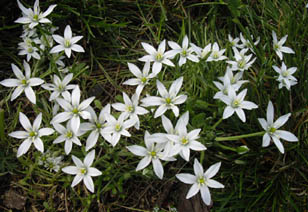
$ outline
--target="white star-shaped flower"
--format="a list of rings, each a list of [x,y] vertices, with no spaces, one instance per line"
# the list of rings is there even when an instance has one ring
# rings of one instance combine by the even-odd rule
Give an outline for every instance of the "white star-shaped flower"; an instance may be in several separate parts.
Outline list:
[[[119,142],[121,135],[128,137],[129,137],[132,135],[126,130],[131,127],[135,124],[135,120],[130,119],[126,121],[127,115],[123,113],[122,112],[118,119],[116,119],[110,114],[106,113],[105,116],[107,121],[107,125],[103,130],[103,131],[101,132],[106,133],[111,135],[111,139],[107,140],[113,147]]]
[[[36,97],[34,91],[33,92],[32,86],[37,86],[43,84],[44,82],[42,79],[38,78],[31,78],[31,72],[29,64],[28,64],[25,60],[23,64],[25,71],[25,76],[16,65],[12,64],[11,65],[13,71],[17,79],[6,79],[0,82],[0,84],[6,87],[16,87],[11,97],[11,101],[15,100],[24,90],[28,100],[34,104],[36,104]]]
[[[158,50],[157,50],[152,46],[147,43],[142,42],[141,44],[145,50],[148,54],[140,58],[139,57],[139,61],[148,62],[146,61],[154,62],[152,68],[152,72],[156,75],[160,72],[162,68],[162,64],[163,64],[174,67],[174,64],[170,61],[170,57],[169,53],[171,52],[165,52],[166,45],[166,41],[164,39],[159,45]]]
[[[26,55],[27,62],[28,61],[32,58],[32,57],[38,60],[42,59],[41,58],[38,52],[38,48],[34,46],[42,43],[41,42],[38,38],[32,39],[29,37],[25,37],[23,40],[23,42],[18,43],[18,49],[20,49],[20,52],[19,50],[18,55]]]
[[[42,121],[42,113],[39,114],[35,119],[32,126],[26,115],[21,112],[19,114],[19,120],[21,124],[26,131],[15,131],[9,134],[9,136],[20,139],[25,139],[19,147],[17,151],[17,157],[19,157],[24,154],[28,151],[32,143],[33,143],[36,149],[43,153],[44,151],[44,145],[40,137],[50,135],[54,133],[54,130],[51,128],[41,128],[40,130],[40,126]]]
[[[61,94],[64,99],[68,99],[70,95],[69,91],[67,90],[71,90],[75,88],[77,86],[72,84],[69,85],[68,83],[72,80],[73,76],[73,74],[71,73],[67,75],[62,80],[56,75],[54,75],[53,79],[53,83],[46,83],[42,85],[43,88],[47,90],[53,91],[50,96],[49,101],[52,101],[59,97]]]
[[[94,184],[92,178],[93,177],[98,176],[102,174],[102,172],[95,168],[91,167],[95,157],[95,150],[90,151],[85,157],[83,162],[78,158],[73,155],[72,154],[72,159],[76,166],[69,166],[62,168],[62,171],[68,174],[75,175],[74,179],[71,185],[71,187],[73,187],[83,180],[84,183],[86,187],[90,192],[94,193]]]
[[[280,59],[281,61],[283,58],[283,54],[281,53],[284,53],[295,54],[295,53],[291,48],[283,46],[284,43],[286,42],[288,35],[286,35],[279,40],[278,42],[277,37],[276,32],[272,31],[273,43],[273,47],[276,53]]]
[[[228,35],[228,40],[230,43],[232,47],[241,48],[241,45],[239,44],[240,38],[236,37],[237,38],[233,38],[229,33]]]
[[[119,111],[125,114],[128,118],[133,120],[135,123],[134,125],[136,129],[139,129],[140,123],[138,115],[143,115],[148,113],[149,111],[140,106],[138,106],[139,102],[139,95],[135,93],[132,97],[131,100],[125,92],[123,92],[124,105],[123,103],[116,103],[112,104],[112,107],[118,111]]]
[[[282,154],[284,154],[284,148],[280,140],[280,138],[281,138],[287,141],[294,142],[298,141],[298,139],[293,133],[283,130],[278,130],[281,126],[285,124],[289,118],[291,114],[291,113],[286,114],[280,117],[274,122],[274,109],[273,105],[271,101],[269,101],[267,108],[267,112],[266,117],[267,115],[267,121],[263,118],[258,118],[258,120],[262,127],[266,132],[263,137],[262,147],[266,147],[269,146],[271,140],[272,140]]]
[[[273,68],[279,75],[277,79],[278,82],[280,82],[279,85],[279,89],[283,88],[281,87],[286,87],[289,91],[291,87],[292,86],[297,84],[297,79],[291,74],[294,74],[297,70],[297,68],[296,67],[292,67],[287,69],[287,68],[284,62],[282,62],[282,64],[281,68],[280,68],[276,66],[272,66]]]
[[[85,52],[82,46],[75,44],[84,36],[72,36],[72,31],[70,26],[68,25],[67,25],[64,32],[64,37],[63,37],[59,35],[52,35],[53,39],[60,44],[54,47],[50,50],[50,53],[57,53],[63,51],[64,51],[68,58],[70,58],[71,54],[71,51],[81,52]]]
[[[191,43],[190,44],[194,51],[197,55],[199,58],[204,59],[205,59],[207,55],[211,52],[212,48],[212,44],[210,43],[203,48],[203,50],[201,47],[194,45],[196,44]]]
[[[85,100],[80,103],[80,90],[78,85],[77,85],[72,92],[71,99],[71,101],[67,101],[66,99],[58,98],[56,100],[59,105],[64,109],[64,112],[62,112],[58,114],[54,117],[53,118],[51,122],[52,124],[57,123],[61,123],[66,121],[70,119],[71,121],[71,129],[76,133],[78,132],[80,125],[80,116],[84,119],[88,119],[91,117],[90,113],[86,110],[87,108],[95,98],[96,97],[91,97]]]
[[[187,133],[187,129],[186,125],[188,125],[183,121],[182,120],[179,124],[178,129],[178,135],[172,135],[168,134],[166,135],[168,139],[173,140],[174,144],[173,148],[170,150],[169,155],[172,156],[179,154],[184,160],[189,161],[190,153],[190,149],[194,150],[195,151],[202,151],[207,149],[204,145],[197,141],[199,137],[199,132],[200,134],[201,129],[195,129]]]
[[[237,74],[233,75],[233,71],[230,70],[232,69],[227,68],[226,72],[224,76],[225,77],[218,77],[219,80],[223,82],[223,85],[222,83],[217,81],[212,81],[219,90],[214,96],[213,98],[215,99],[219,99],[223,96],[226,95],[227,97],[228,93],[228,89],[231,85],[233,87],[235,91],[238,91],[243,83],[245,83],[249,81],[247,80],[240,80],[243,74],[243,72],[238,72]]]
[[[163,84],[158,80],[157,81],[157,85],[158,91],[161,97],[152,96],[146,97],[141,100],[144,106],[159,106],[154,115],[154,119],[160,116],[165,113],[168,109],[171,109],[176,117],[179,115],[179,109],[176,105],[184,103],[186,101],[187,97],[186,95],[177,95],[180,90],[181,87],[183,82],[183,77],[180,77],[174,81],[170,87],[168,92]]]
[[[143,157],[143,158],[138,164],[136,170],[137,171],[144,169],[146,167],[152,162],[154,171],[155,175],[161,179],[163,178],[164,170],[162,164],[160,160],[170,161],[174,161],[175,159],[171,157],[164,157],[162,152],[163,148],[163,146],[160,142],[155,145],[155,142],[159,141],[156,136],[152,136],[146,131],[144,136],[144,140],[146,147],[146,148],[136,145],[128,146],[127,149],[135,155]]]
[[[66,125],[66,128],[60,124],[56,123],[53,124],[54,127],[59,134],[61,134],[52,142],[55,144],[61,143],[65,141],[64,149],[66,154],[68,155],[71,152],[73,144],[74,143],[79,146],[81,146],[81,141],[77,138],[82,135],[81,130],[78,130],[78,132],[74,132],[74,131],[71,126],[71,121],[68,121]]]
[[[140,70],[137,66],[131,63],[128,63],[128,65],[129,69],[134,76],[136,76],[136,78],[129,79],[124,82],[123,84],[126,85],[137,85],[136,92],[139,96],[140,95],[145,85],[149,83],[149,80],[155,77],[156,76],[154,73],[150,73],[149,75],[150,67],[150,61],[147,61],[144,66],[142,72]]]
[[[212,179],[211,178],[215,176],[219,170],[221,165],[221,162],[215,163],[215,164],[211,166],[204,172],[202,166],[196,158],[194,161],[194,171],[195,175],[190,174],[186,173],[177,174],[176,177],[182,182],[186,184],[192,184],[192,186],[188,192],[186,196],[186,199],[188,199],[195,195],[200,191],[202,200],[206,205],[210,205],[211,203],[211,197],[210,193],[209,188],[224,188],[224,185]]]
[[[239,52],[235,47],[233,48],[235,61],[230,60],[226,62],[232,66],[231,69],[231,70],[236,71],[244,71],[249,69],[254,62],[255,62],[256,58],[253,58],[251,61],[252,55],[253,54],[247,55],[244,54],[249,50],[247,49],[243,49]]]
[[[90,149],[95,146],[100,134],[105,140],[110,141],[111,137],[109,133],[105,133],[104,134],[103,129],[107,126],[106,113],[110,114],[110,104],[107,104],[100,112],[98,117],[93,109],[90,105],[86,110],[90,112],[91,116],[89,120],[89,122],[83,123],[81,123],[81,127],[80,127],[82,131],[91,131],[91,132],[88,137],[86,143],[86,152]]]
[[[228,96],[223,96],[219,99],[221,100],[226,104],[227,104],[226,108],[224,110],[223,115],[223,119],[226,119],[233,115],[234,111],[242,121],[245,122],[246,120],[245,114],[243,109],[251,110],[259,107],[254,103],[250,101],[245,101],[244,99],[246,95],[247,91],[247,89],[245,89],[242,91],[237,95],[233,87],[231,85],[228,90]]]
[[[57,5],[52,5],[48,7],[48,9],[44,12],[42,13],[40,10],[39,4],[39,0],[37,0],[35,1],[33,10],[29,8],[26,8],[17,0],[18,5],[21,10],[24,16],[19,18],[14,22],[24,24],[29,24],[29,28],[31,28],[31,29],[38,25],[39,23],[43,23],[43,24],[47,23],[51,23],[51,21],[50,20],[46,18],[53,10],[56,6]]]
[[[223,55],[225,51],[225,49],[222,49],[220,50],[217,42],[215,42],[212,47],[212,50],[210,55],[207,59],[206,61],[208,62],[213,61],[218,61],[227,59],[227,57]]]
[[[242,34],[241,32],[240,35],[240,39],[242,43],[240,47],[238,48],[246,48],[250,49],[251,52],[255,53],[253,47],[253,45],[256,46],[260,41],[260,37],[259,36],[254,43],[253,39],[254,39],[253,35],[250,36],[253,43],[253,44],[252,46],[252,44],[249,39],[245,39],[243,35]]]
[[[194,52],[192,47],[188,47],[189,45],[189,43],[187,35],[185,35],[182,42],[182,47],[175,42],[173,41],[168,41],[168,45],[173,49],[169,51],[170,56],[173,58],[175,55],[180,54],[179,64],[180,68],[183,64],[185,64],[187,59],[192,61],[195,62],[199,62],[199,60],[197,56],[192,53]]]
[[[170,157],[171,149],[173,149],[175,143],[173,140],[169,139],[167,135],[179,135],[180,127],[180,125],[184,125],[186,127],[188,123],[189,119],[189,113],[188,111],[181,115],[180,117],[177,121],[176,125],[174,128],[172,122],[167,117],[163,115],[161,116],[162,120],[162,124],[164,129],[166,132],[166,133],[156,133],[156,135],[159,134],[158,135],[160,134],[164,136],[166,141],[164,143],[164,148],[163,155],[166,156]]]

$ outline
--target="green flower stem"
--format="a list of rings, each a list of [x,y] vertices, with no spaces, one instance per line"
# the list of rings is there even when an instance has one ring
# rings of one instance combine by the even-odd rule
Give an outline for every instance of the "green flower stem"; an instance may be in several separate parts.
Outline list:
[[[217,142],[215,142],[215,145],[221,148],[226,150],[230,150],[236,152],[237,152],[236,149],[237,148],[231,148],[233,147],[226,146]]]
[[[252,137],[257,136],[263,136],[265,132],[266,131],[261,131],[263,132],[259,132],[247,134],[235,136],[223,137],[217,137],[216,136],[215,141],[231,141],[238,140],[242,138]]]
[[[223,118],[220,118],[212,127],[213,130],[215,130],[218,125],[223,121]]]
[[[4,127],[5,123],[4,122],[4,109],[0,108],[0,139],[3,143],[5,138]]]

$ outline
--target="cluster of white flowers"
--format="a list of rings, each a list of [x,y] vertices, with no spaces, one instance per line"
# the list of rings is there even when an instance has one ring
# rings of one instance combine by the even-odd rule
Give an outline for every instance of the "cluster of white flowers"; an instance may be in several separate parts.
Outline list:
[[[247,119],[243,109],[251,110],[259,107],[255,103],[245,100],[247,89],[240,90],[242,86],[250,81],[242,79],[245,73],[252,66],[256,59],[255,54],[256,46],[260,41],[259,37],[255,42],[252,35],[248,40],[240,33],[240,38],[227,37],[232,46],[233,55],[230,59],[224,55],[226,50],[220,47],[217,42],[209,43],[203,48],[189,42],[189,38],[185,35],[180,45],[173,41],[162,40],[157,49],[145,42],[140,43],[148,54],[138,59],[145,63],[141,72],[136,64],[128,63],[129,70],[136,77],[127,80],[122,84],[137,86],[131,98],[127,93],[123,92],[123,101],[105,105],[98,114],[91,105],[96,97],[90,97],[81,101],[81,88],[75,84],[69,84],[74,78],[73,73],[64,74],[63,72],[53,76],[52,83],[46,83],[41,79],[31,75],[30,65],[24,60],[25,76],[16,65],[12,64],[12,70],[18,79],[4,79],[0,84],[7,87],[16,87],[11,96],[11,100],[15,99],[24,91],[30,102],[36,105],[36,97],[32,87],[41,85],[50,95],[48,100],[54,105],[53,112],[53,117],[50,123],[54,128],[40,128],[42,120],[42,112],[37,116],[32,125],[25,114],[19,112],[19,120],[25,131],[16,131],[9,134],[13,138],[24,139],[17,152],[17,157],[21,156],[29,150],[32,143],[39,152],[44,152],[44,143],[41,137],[50,135],[56,132],[57,136],[53,144],[64,143],[64,151],[67,156],[72,152],[73,145],[82,146],[81,140],[83,135],[87,135],[85,147],[87,153],[83,162],[73,155],[72,159],[76,166],[68,166],[61,169],[65,173],[76,175],[71,185],[73,187],[82,180],[89,191],[94,192],[94,184],[91,177],[103,174],[98,169],[91,167],[95,157],[95,147],[99,139],[105,140],[113,147],[119,143],[122,136],[131,137],[129,129],[133,127],[138,130],[142,127],[142,115],[146,115],[161,119],[165,133],[144,131],[144,145],[133,145],[127,146],[127,150],[136,155],[142,157],[137,166],[136,171],[142,170],[152,163],[153,169],[156,176],[162,180],[164,173],[164,169],[161,161],[175,161],[178,155],[186,161],[190,161],[190,151],[203,151],[207,149],[205,145],[198,141],[201,129],[189,129],[189,115],[188,110],[181,115],[180,106],[188,99],[187,95],[181,93],[181,89],[186,79],[182,76],[169,83],[155,79],[164,66],[174,67],[173,59],[177,57],[179,68],[188,62],[221,62],[226,64],[226,73],[213,82],[219,91],[212,97],[226,103],[222,118],[227,119],[235,113],[243,123]],[[24,31],[22,35],[23,41],[19,45],[21,55],[27,55],[28,63],[32,57],[38,60],[45,54],[54,54],[52,58],[56,58],[54,62],[62,71],[66,67],[63,61],[63,53],[70,59],[72,51],[84,52],[83,48],[77,43],[83,36],[73,36],[71,28],[68,24],[64,31],[64,37],[54,34],[55,28],[51,27],[51,22],[47,17],[57,5],[52,5],[44,13],[40,12],[39,1],[35,0],[34,9],[26,8],[17,0],[19,7],[24,15],[15,22],[25,24]],[[216,175],[221,166],[221,162],[215,163],[205,173],[199,161],[194,159],[194,175],[188,174],[181,174],[175,175],[179,180],[188,184],[193,184],[186,197],[190,198],[200,191],[202,199],[208,206],[211,202],[210,188],[223,188],[224,186],[211,178]],[[278,130],[289,118],[291,114],[286,114],[273,123],[274,113],[273,104],[269,102],[267,112],[267,119],[258,119],[264,130],[263,147],[267,147],[272,139],[280,152],[285,153],[280,138],[290,141],[297,141],[297,137],[288,131]],[[282,61],[282,67],[272,66],[278,74],[279,88],[284,86],[288,89],[298,81],[292,75],[296,70],[295,66],[288,69]],[[287,35],[279,41],[273,31],[273,47],[279,58],[283,58],[283,53],[295,53],[289,48],[283,46],[286,41]],[[50,169],[58,171],[62,165],[62,156],[45,155],[48,163],[53,165]],[[145,87],[152,81],[156,82],[157,92],[145,93]],[[37,24],[43,27],[52,35],[38,34],[36,30]],[[177,120],[175,127],[167,116],[169,108]],[[166,42],[171,49],[166,52]],[[59,44],[53,47],[53,39]],[[42,160],[41,165],[47,163]],[[165,87],[170,84],[169,90]],[[112,108],[117,112],[113,113]]]
[[[282,61],[282,65],[281,68],[278,67],[274,65],[272,66],[275,71],[279,74],[277,80],[279,83],[279,88],[280,90],[282,87],[286,87],[290,91],[290,87],[297,84],[297,79],[293,76],[291,75],[296,72],[297,68],[295,67],[287,68],[284,62]],[[280,60],[284,60],[283,59],[283,53],[294,54],[296,53],[291,49],[291,48],[283,46],[285,43],[287,39],[288,35],[283,36],[278,42],[276,33],[272,30],[273,44],[273,48]]]

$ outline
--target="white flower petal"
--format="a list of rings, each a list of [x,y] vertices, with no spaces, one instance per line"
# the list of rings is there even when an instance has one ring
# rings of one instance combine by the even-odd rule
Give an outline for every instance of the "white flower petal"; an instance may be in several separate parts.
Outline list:
[[[73,187],[79,183],[80,183],[80,181],[85,177],[82,175],[77,174],[74,178],[73,183],[72,181],[71,187]]]
[[[29,133],[25,131],[15,131],[10,133],[9,132],[9,136],[16,138],[21,139],[27,138],[29,135]]]
[[[144,156],[142,157],[146,156],[148,151],[144,147],[136,145],[131,145],[133,146],[128,146],[126,147],[129,151],[138,156]]]
[[[84,164],[86,167],[90,167],[92,164],[94,160],[95,156],[95,150],[93,149],[92,151],[88,153],[84,159]]]
[[[266,147],[270,145],[270,142],[271,138],[268,133],[265,133],[263,136],[262,147]]]
[[[73,145],[71,140],[66,140],[65,143],[64,147],[66,155],[67,155],[71,152],[72,148],[72,144]]]
[[[75,175],[78,173],[78,168],[75,166],[69,166],[62,168],[62,170],[63,172],[68,174]]]
[[[182,173],[180,174],[176,174],[176,177],[182,182],[188,184],[192,184],[196,183],[197,178],[195,177],[197,176],[190,174]]]
[[[211,178],[216,175],[220,168],[221,164],[221,162],[218,162],[214,164],[209,167],[205,173],[204,172],[205,177],[210,178]]]
[[[232,107],[228,105],[228,107],[227,105],[225,109],[224,110],[223,115],[223,119],[226,119],[233,115],[234,111],[235,111]]]
[[[97,142],[99,135],[98,131],[94,130],[96,131],[92,131],[88,137],[86,143],[86,151],[87,151],[93,147],[94,147]]]
[[[39,136],[42,137],[40,136],[45,136],[50,135],[54,133],[54,130],[51,128],[41,128],[38,132]]]
[[[72,50],[78,52],[85,52],[84,48],[81,46],[77,44],[73,44],[71,47]]]
[[[58,46],[54,46],[50,51],[50,53],[53,53],[51,54],[56,53],[57,53],[62,51],[66,49],[61,45],[56,45]]]
[[[188,199],[195,195],[199,192],[200,188],[197,183],[194,183],[189,190],[186,196],[186,199]]]
[[[276,146],[283,155],[284,153],[284,148],[281,142],[276,136],[272,136],[273,141]]]
[[[80,159],[73,155],[72,154],[72,159],[75,165],[79,168],[83,167],[84,165]]]
[[[20,80],[14,79],[4,79],[6,80],[2,80],[0,83],[2,85],[6,87],[16,87],[20,85]]]
[[[275,135],[278,136],[283,139],[291,142],[295,142],[299,140],[298,139],[293,133],[287,131],[281,130],[276,130]]]
[[[278,118],[274,123],[274,127],[277,129],[284,125],[287,121],[291,115],[291,113],[287,113],[289,114],[286,114]]]
[[[90,176],[86,175],[85,177],[84,175],[83,181],[87,188],[90,192],[94,193],[94,184],[92,178]]]
[[[34,104],[36,104],[36,98],[35,93],[31,87],[26,87],[25,90],[26,98],[27,96],[28,100]]]
[[[44,151],[44,146],[42,140],[40,138],[36,138],[33,142],[34,145],[36,149],[43,153]]]
[[[102,175],[102,172],[95,168],[91,167],[89,167],[88,170],[88,175],[91,176],[97,176]]]
[[[32,126],[29,120],[25,114],[21,112],[19,114],[19,120],[24,129],[28,131],[32,131]]]
[[[149,156],[144,157],[140,162],[139,162],[137,166],[136,171],[142,170],[143,169],[149,165],[151,161],[151,157]]]
[[[162,179],[163,178],[164,170],[162,165],[159,159],[154,159],[152,160],[154,172],[159,179]]]
[[[73,114],[72,116],[72,113],[68,112],[62,112],[58,114],[52,119],[51,124],[52,122],[52,124],[65,122],[66,121],[71,118],[72,118]]]
[[[211,195],[209,190],[207,186],[202,186],[200,189],[201,197],[203,201],[206,205],[210,205],[211,201]]]
[[[202,176],[204,173],[203,167],[202,166],[196,158],[194,160],[194,164],[193,166],[195,175],[198,176]]]
[[[19,147],[17,153],[17,157],[19,157],[24,154],[28,151],[32,143],[30,139],[26,139],[26,141],[25,139]]]
[[[209,179],[207,179],[207,186],[211,188],[224,188],[224,185],[220,183],[215,180]]]

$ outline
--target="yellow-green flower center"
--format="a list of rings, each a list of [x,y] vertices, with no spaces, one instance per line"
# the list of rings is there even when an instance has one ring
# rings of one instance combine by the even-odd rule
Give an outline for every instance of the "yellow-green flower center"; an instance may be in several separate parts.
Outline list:
[[[27,46],[31,46],[32,44],[32,40],[30,39],[26,39],[26,42]]]
[[[287,71],[283,71],[282,74],[283,77],[287,77],[289,74],[290,73],[286,70]]]
[[[32,131],[29,133],[29,137],[34,137],[38,134],[36,132]]]
[[[272,127],[270,127],[269,132],[270,134],[274,134],[276,132],[276,128]]]
[[[147,78],[146,77],[142,77],[141,80],[142,84],[145,84],[147,82]]]
[[[87,169],[85,168],[80,168],[80,173],[84,175],[85,174],[87,173]]]
[[[184,57],[186,57],[188,53],[186,49],[183,49],[182,53],[180,54]]]
[[[155,58],[157,61],[161,61],[163,59],[163,55],[159,52],[158,52],[155,57]]]
[[[65,39],[64,42],[64,46],[65,48],[69,48],[71,45],[70,40],[69,39]]]
[[[274,44],[274,50],[275,50],[279,49],[279,45],[278,44]]]
[[[238,100],[233,100],[232,105],[233,108],[236,108],[240,106],[240,101]]]
[[[73,114],[78,114],[79,112],[77,108],[74,108],[72,111]]]
[[[64,86],[61,84],[59,84],[58,87],[58,91],[61,92],[64,90]]]
[[[223,94],[226,95],[228,95],[228,89],[226,88],[223,89]]]
[[[100,123],[96,123],[96,127],[98,128],[102,128],[102,125]]]
[[[130,105],[126,107],[126,110],[130,113],[134,112],[134,107],[131,105]]]
[[[68,131],[66,134],[66,137],[70,139],[71,137],[72,139],[73,135],[72,131]]]
[[[217,51],[215,51],[214,53],[213,51],[213,56],[211,56],[215,59],[218,59],[219,57],[219,55]]]
[[[27,85],[28,83],[29,82],[25,79],[22,79],[21,82],[22,85]]]
[[[27,49],[28,53],[33,53],[34,51],[32,47],[30,47]]]
[[[35,21],[38,21],[39,19],[39,15],[37,14],[36,13],[33,17],[34,22]]]
[[[184,145],[188,144],[189,140],[185,137],[184,136],[181,140],[181,143]]]
[[[165,100],[166,104],[169,105],[173,102],[172,101],[171,98],[167,97]]]
[[[117,132],[121,131],[122,127],[120,124],[116,124],[115,127],[115,131]]]
[[[231,84],[235,84],[236,82],[236,81],[235,77],[232,77],[231,82]]]
[[[158,155],[157,154],[155,151],[151,151],[150,154],[153,158],[154,157]]]
[[[204,177],[200,177],[199,179],[198,177],[198,182],[200,185],[204,185],[206,182]]]
[[[238,67],[242,69],[243,68],[245,67],[246,63],[247,62],[243,59],[239,61],[238,62]]]

